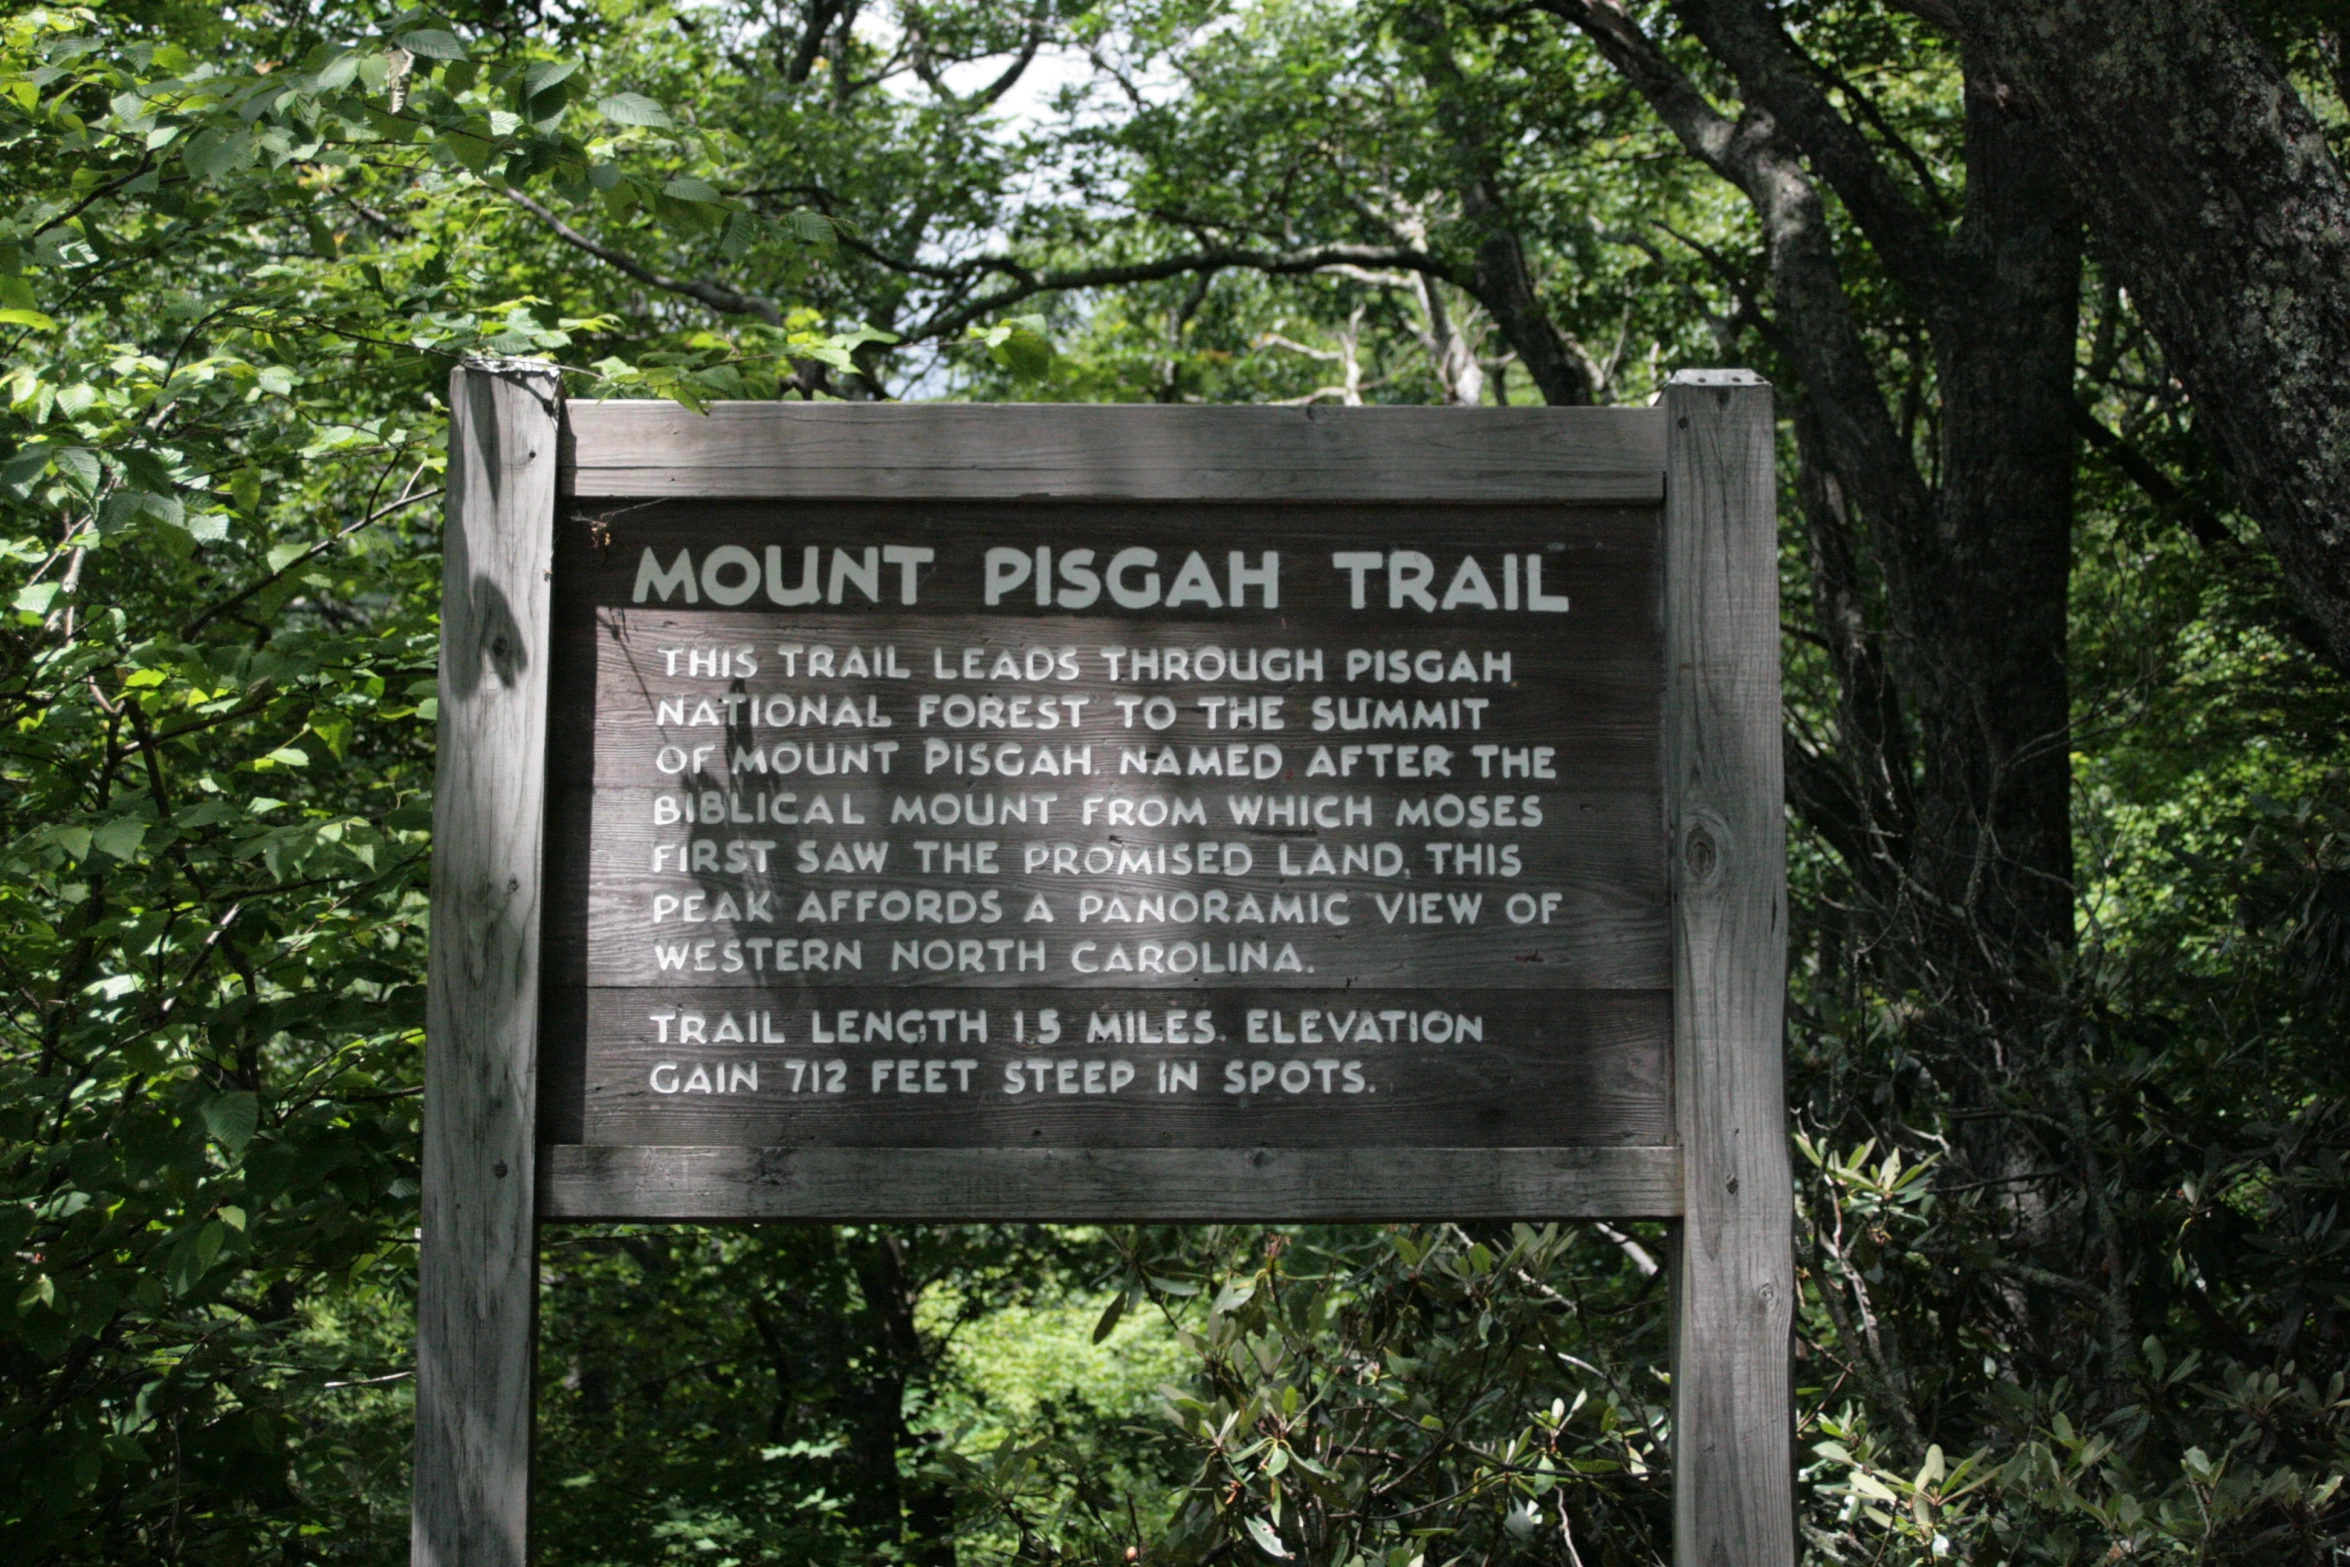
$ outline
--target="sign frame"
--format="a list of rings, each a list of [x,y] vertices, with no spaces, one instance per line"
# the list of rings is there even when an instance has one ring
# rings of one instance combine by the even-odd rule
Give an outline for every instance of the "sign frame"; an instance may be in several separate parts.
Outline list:
[[[550,366],[472,362],[452,372],[423,1145],[412,1560],[420,1567],[521,1567],[526,1560],[538,1223],[585,1220],[1239,1220],[1660,1218],[1672,1222],[1675,1563],[1792,1564],[1795,1549],[1790,1338],[1795,1284],[1782,1060],[1786,917],[1773,403],[1769,385],[1745,370],[1684,370],[1644,409],[1363,409],[1074,405],[721,404],[701,415],[664,403],[565,404]],[[617,1148],[541,1143],[538,1106],[553,543],[563,497],[807,500],[1533,502],[1662,506],[1664,857],[1670,898],[1674,1144],[1649,1147],[1502,1149]]]

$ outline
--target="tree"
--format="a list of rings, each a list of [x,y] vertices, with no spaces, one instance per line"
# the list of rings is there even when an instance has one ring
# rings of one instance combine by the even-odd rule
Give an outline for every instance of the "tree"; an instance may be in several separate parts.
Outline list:
[[[2345,32],[2339,16],[2310,39],[2325,7],[2244,7],[2208,0],[2037,0],[2019,5],[1976,0],[1919,0],[1910,7],[1961,39],[2004,93],[2044,125],[2050,150],[2062,160],[2100,239],[2228,466],[2245,506],[2263,527],[2285,579],[2335,665],[2350,668],[2350,180],[2313,107],[2299,92],[2277,48],[2317,44],[2343,72]]]

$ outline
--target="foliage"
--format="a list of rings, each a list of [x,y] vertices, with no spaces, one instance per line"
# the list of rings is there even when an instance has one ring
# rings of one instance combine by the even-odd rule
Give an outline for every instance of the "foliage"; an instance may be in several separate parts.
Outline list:
[[[435,650],[433,502],[443,461],[436,383],[459,353],[556,353],[606,327],[476,288],[466,232],[501,189],[536,178],[648,207],[687,227],[734,223],[739,205],[628,170],[667,116],[636,94],[587,99],[571,63],[524,54],[484,69],[448,31],[388,13],[375,28],[270,38],[299,68],[253,57],[261,37],[190,14],[15,13],[0,36],[1,289],[10,344],[0,483],[12,604],[0,639],[1,767],[11,801],[0,917],[9,1011],[0,1062],[8,1311],[0,1327],[0,1523],[20,1557],[231,1559],[329,1532],[304,1499],[343,1493],[379,1511],[399,1463],[388,1427],[356,1446],[306,1439],[305,1426],[399,1372],[396,1336],[360,1365],[326,1318],[388,1334],[409,1272]],[[792,349],[845,352],[803,326],[731,341],[699,331],[612,362],[605,379],[687,398],[771,393]]]
[[[570,3],[421,11],[252,3],[8,10],[0,22],[0,551],[5,551],[0,822],[0,1537],[19,1561],[393,1561],[405,1552],[406,1380],[444,374],[465,353],[554,358],[575,396],[929,395],[1280,402],[1639,400],[1676,364],[1753,359],[1787,384],[1749,209],[1675,146],[1595,50],[1540,11],[1383,0],[1125,0],[1084,6]],[[2341,678],[2315,661],[2127,300],[2091,263],[2075,391],[2112,436],[2080,469],[2071,560],[2076,944],[2014,978],[2028,1002],[1994,1028],[1956,1014],[1919,926],[1891,916],[1838,846],[1797,819],[1791,1091],[1797,1113],[1803,1534],[1819,1562],[2324,1562],[2350,1544],[2344,1194],[2350,831]],[[1587,1227],[1125,1230],[577,1227],[545,1238],[538,1527],[548,1561],[1660,1561],[1672,1464],[1659,1233]],[[1786,5],[1785,22],[1945,208],[1965,194],[1956,64],[1916,19],[1858,0]],[[1832,209],[1859,332],[1924,467],[1943,441],[1940,368],[1879,258]],[[1790,730],[1809,744],[1843,724],[1803,537],[1789,527]],[[1557,352],[1545,370],[1495,312],[1497,235],[1515,246]],[[2283,5],[2262,10],[2320,95],[2340,34]],[[1668,46],[1724,102],[1736,85],[1693,39]]]

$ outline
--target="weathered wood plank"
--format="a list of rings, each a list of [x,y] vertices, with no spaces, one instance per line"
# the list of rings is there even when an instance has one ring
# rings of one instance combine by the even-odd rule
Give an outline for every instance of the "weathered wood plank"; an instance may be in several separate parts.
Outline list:
[[[534,1140],[549,593],[555,487],[558,380],[544,368],[466,366],[453,373],[440,680],[423,1138],[412,1547],[415,1567],[521,1567],[525,1563],[535,1294]]]
[[[1665,532],[1666,709],[1664,747],[1675,927],[1675,1076],[1688,1191],[1675,1282],[1675,1560],[1679,1567],[1781,1567],[1794,1561],[1790,1336],[1794,1290],[1782,1055],[1786,888],[1779,671],[1773,400],[1769,387],[1746,372],[1693,372],[1674,378],[1660,404],[1671,422]]]
[[[1582,502],[1652,502],[1660,496],[1665,422],[1651,409],[1238,408],[1053,405],[853,405],[727,402],[699,415],[661,401],[573,405],[564,467],[567,491],[578,496],[819,497],[870,499],[1094,499],[1252,501],[1536,500]]]
[[[787,1150],[723,1147],[552,1146],[541,1150],[541,1214],[547,1220],[646,1219],[729,1221],[769,1219],[970,1222],[1065,1218],[1077,1213],[1106,1222],[1317,1221],[1504,1218],[1669,1217],[1681,1208],[1681,1162],[1678,1148],[1284,1150],[1253,1148],[1166,1150],[943,1149]]]

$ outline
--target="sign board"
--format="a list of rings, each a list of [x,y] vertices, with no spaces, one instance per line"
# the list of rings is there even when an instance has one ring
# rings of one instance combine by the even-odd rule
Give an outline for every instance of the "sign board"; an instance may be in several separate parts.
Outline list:
[[[520,1479],[527,1446],[484,1456],[527,1424],[532,1225],[546,1219],[1232,1219],[1665,1217],[1681,1220],[1678,1497],[1684,1559],[1790,1559],[1785,1346],[1792,1287],[1778,1054],[1784,930],[1770,393],[1742,372],[1694,373],[1645,410],[1347,410],[1060,407],[558,404],[544,373],[476,368],[455,380],[420,1341],[418,1561],[521,1561]]]

